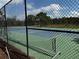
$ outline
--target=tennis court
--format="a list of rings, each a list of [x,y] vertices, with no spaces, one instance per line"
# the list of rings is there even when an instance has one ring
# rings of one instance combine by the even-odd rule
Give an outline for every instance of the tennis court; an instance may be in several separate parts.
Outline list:
[[[29,50],[31,56],[33,56],[37,59],[48,59],[53,58],[51,57],[55,54],[53,44],[52,46],[53,39],[56,39],[56,53],[60,51],[61,52],[60,55],[58,55],[56,59],[58,58],[59,59],[79,59],[78,54],[79,56],[79,45],[76,41],[77,38],[79,38],[79,34],[68,33],[58,32],[50,32],[52,31],[48,32],[50,31],[46,32],[48,31],[37,30],[29,29],[29,42],[30,50],[29,48],[30,52]],[[9,35],[13,40],[18,41],[24,44],[26,43],[24,39],[26,38],[25,35],[24,29],[25,31],[24,27],[19,27],[19,28],[14,27],[13,29],[15,30],[8,30],[10,31],[10,35]],[[24,50],[23,47],[24,49],[24,47],[17,44],[11,42],[11,44],[15,44],[13,45],[19,48],[19,49],[23,49],[23,51],[25,52],[26,51],[26,47]],[[42,53],[44,51],[40,52],[39,52],[39,48],[43,50],[47,51],[48,55],[46,55]],[[35,49],[33,51],[33,46],[34,48],[38,49],[38,51],[35,51]],[[18,32],[17,30],[18,29]]]

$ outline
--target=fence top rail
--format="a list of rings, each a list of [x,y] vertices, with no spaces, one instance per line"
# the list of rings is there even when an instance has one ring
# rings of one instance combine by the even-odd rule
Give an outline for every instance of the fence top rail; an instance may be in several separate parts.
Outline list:
[[[0,10],[10,3],[12,0],[11,0],[9,1],[8,1],[5,5],[0,8]]]
[[[37,30],[47,31],[58,32],[68,33],[79,34],[79,30],[75,29],[66,29],[62,28],[64,29],[54,28],[47,28],[43,27],[45,28],[41,27],[28,27],[28,29]]]

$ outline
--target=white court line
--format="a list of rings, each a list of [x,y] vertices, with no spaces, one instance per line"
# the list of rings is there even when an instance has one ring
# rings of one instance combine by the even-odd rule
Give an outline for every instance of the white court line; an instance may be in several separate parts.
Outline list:
[[[61,52],[60,51],[51,59],[55,59]]]
[[[62,33],[53,37],[52,38],[55,38],[61,35],[64,35]],[[51,38],[50,39],[51,39]]]

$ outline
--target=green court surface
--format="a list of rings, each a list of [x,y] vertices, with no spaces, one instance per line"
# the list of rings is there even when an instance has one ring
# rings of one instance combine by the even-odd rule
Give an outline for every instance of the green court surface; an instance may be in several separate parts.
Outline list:
[[[65,33],[62,33],[56,36],[52,37],[49,38],[49,39],[45,37],[42,37],[33,35],[29,35],[29,45],[35,46],[41,48],[42,48],[51,52],[52,52],[53,48],[52,50],[52,40],[50,39],[56,38],[56,51],[59,52],[60,50],[61,54],[57,56],[58,57],[54,59],[79,59],[79,44],[78,44],[73,41],[74,39],[75,38],[79,36],[78,34],[71,34],[67,33],[69,34]],[[10,37],[14,40],[19,41],[22,43],[26,44],[26,37],[24,33],[14,32],[10,32],[9,37]],[[37,53],[39,52],[33,50],[29,48],[30,57],[31,56],[35,57],[35,59],[52,59],[52,57],[50,57],[41,53]],[[19,49],[26,53],[26,48],[25,47],[18,44],[16,44],[10,41],[9,43],[15,46]]]
[[[31,49],[29,49],[30,53],[29,51],[30,56],[34,57],[36,59],[50,59],[52,58],[48,56],[37,52]],[[8,42],[11,44],[22,51],[22,52],[27,53],[26,51],[27,51],[26,47],[23,46],[15,43],[11,41]]]

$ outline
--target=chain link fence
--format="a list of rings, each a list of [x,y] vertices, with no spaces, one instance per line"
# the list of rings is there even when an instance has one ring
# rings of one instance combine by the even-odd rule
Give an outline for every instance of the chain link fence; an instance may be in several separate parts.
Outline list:
[[[28,23],[29,29],[31,29],[32,34],[30,35],[29,36],[29,44],[33,44],[31,45],[36,46],[42,48],[42,49],[47,51],[51,54],[50,52],[55,53],[54,57],[50,57],[53,59],[79,59],[78,54],[79,56],[79,51],[78,53],[79,48],[77,47],[79,47],[78,43],[79,37],[78,39],[79,33],[79,28],[78,30],[79,26],[78,27],[79,23],[78,25],[79,21],[79,1],[77,0],[39,0],[41,1],[37,0],[29,0],[29,1],[27,0],[27,13]],[[36,57],[36,59],[50,59],[49,57],[45,58],[43,56],[41,57]],[[30,9],[28,5],[32,6],[31,7]],[[28,33],[30,34],[30,32]],[[30,36],[32,35],[32,37]],[[33,40],[30,40],[31,39]]]
[[[28,1],[24,0],[12,0],[11,2],[1,9],[1,13],[0,14],[4,16],[2,16],[3,21],[1,20],[0,21],[0,32],[2,36],[3,34],[3,38],[6,34],[8,37],[8,43],[14,46],[19,49],[23,52],[30,55],[31,56],[35,59],[79,59],[79,25],[78,27],[79,23],[79,1],[77,0],[26,0]],[[5,13],[4,12],[5,11],[4,8],[6,9],[6,13]],[[5,19],[5,15],[6,14],[6,17]],[[7,19],[7,24],[6,22]],[[1,17],[0,18],[1,19]]]

